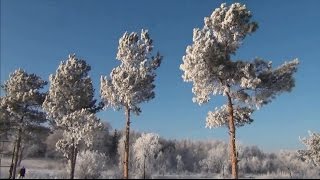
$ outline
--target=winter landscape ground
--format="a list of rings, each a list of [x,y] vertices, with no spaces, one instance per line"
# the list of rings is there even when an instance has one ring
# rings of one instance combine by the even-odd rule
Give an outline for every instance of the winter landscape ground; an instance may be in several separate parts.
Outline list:
[[[66,164],[61,160],[54,160],[46,158],[30,158],[22,161],[22,165],[27,168],[26,179],[64,179],[69,177],[66,168]],[[308,170],[306,164],[295,164],[288,162],[288,167],[283,168],[281,164],[277,164],[273,165],[280,169],[276,172],[264,173],[252,173],[241,174],[240,178],[255,179],[301,179],[305,179],[309,178],[314,179],[319,179],[320,177],[319,173],[320,169]],[[183,172],[175,173],[171,171],[163,174],[156,173],[151,175],[149,178],[156,179],[216,179],[231,178],[230,174],[223,175],[220,173],[196,172],[197,173],[187,172]],[[115,179],[122,178],[122,175],[118,168],[111,165],[102,171],[99,179]],[[1,178],[7,178],[9,173],[9,168],[1,168]],[[11,159],[7,158],[2,159],[2,164],[10,164]],[[134,178],[143,178],[140,176],[135,176]],[[255,164],[250,165],[255,167]],[[259,163],[258,161],[253,163]]]
[[[141,149],[141,145],[146,144],[150,147],[157,143],[162,149],[151,156],[147,156],[145,163],[145,177],[155,179],[167,179],[171,178],[184,179],[213,179],[231,178],[231,167],[227,147],[227,143],[217,140],[205,141],[181,140],[168,140],[161,138],[156,143],[146,140],[146,137],[154,137],[154,134],[145,134],[133,131],[130,137],[131,142],[129,172],[129,178],[143,178],[143,170],[139,158],[139,153],[145,152],[145,149]],[[283,150],[276,153],[270,153],[264,152],[256,146],[244,146],[238,143],[239,156],[239,178],[252,178],[256,179],[269,178],[282,178],[305,179],[307,178],[316,179],[320,177],[320,171],[319,167],[313,165],[300,158],[297,151],[287,151]],[[87,151],[78,155],[77,163],[75,169],[75,178],[114,179],[123,178],[123,165],[120,160],[123,149],[123,144],[118,144],[113,142],[121,142],[121,132],[116,133],[105,129],[99,136],[100,142],[96,141],[93,148],[103,154],[101,154],[96,151]],[[43,178],[47,179],[68,178],[70,177],[69,165],[61,153],[57,152],[53,146],[49,146],[62,134],[59,133],[50,135],[44,143],[48,146],[35,145],[29,146],[25,146],[24,157],[17,169],[23,166],[27,169],[26,178],[35,179],[39,179]],[[1,168],[1,178],[8,178],[9,168]],[[11,156],[1,159],[2,166],[11,164]],[[46,150],[40,148],[47,147]],[[144,139],[144,143],[140,141]]]

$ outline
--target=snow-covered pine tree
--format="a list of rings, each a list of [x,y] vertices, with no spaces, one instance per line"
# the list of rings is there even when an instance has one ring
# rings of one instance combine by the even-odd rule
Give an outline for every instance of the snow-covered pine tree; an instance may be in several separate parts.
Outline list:
[[[220,7],[215,9],[210,17],[204,17],[204,26],[202,29],[196,28],[193,31],[193,44],[187,47],[185,56],[183,56],[183,62],[179,68],[184,71],[183,77],[184,81],[193,83],[192,91],[196,96],[192,99],[200,105],[209,101],[211,95],[224,95],[227,99],[227,104],[208,113],[206,120],[206,127],[212,128],[213,127],[226,126],[229,128],[230,140],[230,155],[232,166],[232,178],[238,178],[236,147],[235,142],[236,138],[235,133],[236,131],[235,126],[242,126],[253,121],[250,115],[257,108],[268,103],[278,95],[283,92],[290,92],[295,84],[293,76],[297,69],[298,61],[297,59],[285,63],[276,69],[272,69],[271,62],[256,58],[253,62],[239,60],[233,61],[230,55],[234,55],[246,36],[254,32],[258,27],[256,22],[251,21],[251,12],[243,5],[239,3],[235,3],[229,6],[224,3]]]
[[[110,78],[106,77],[101,77],[101,96],[107,107],[111,107],[117,110],[124,109],[126,116],[125,142],[124,173],[124,178],[128,178],[129,143],[130,121],[130,113],[132,112],[138,115],[141,111],[139,104],[143,102],[151,100],[155,97],[154,88],[155,88],[154,81],[156,76],[155,71],[161,64],[162,57],[158,52],[156,56],[150,57],[150,54],[153,49],[153,42],[147,30],[142,30],[140,39],[137,33],[133,32],[129,34],[127,32],[120,38],[119,43],[117,57],[115,58],[122,62],[118,67],[114,68],[110,74]]]
[[[44,131],[47,129],[44,124],[47,120],[44,112],[42,111],[41,106],[45,98],[46,93],[39,91],[48,83],[35,74],[29,74],[22,69],[19,69],[10,74],[9,80],[6,81],[2,87],[5,93],[5,96],[1,97],[1,101],[0,105],[1,113],[6,116],[1,117],[1,124],[6,124],[8,127],[5,128],[6,132],[14,136],[14,157],[13,165],[12,178],[15,178],[17,165],[19,158],[23,141],[22,140],[24,137]],[[7,119],[2,119],[6,117]]]
[[[70,165],[70,178],[73,179],[74,175],[76,160],[80,145],[85,143],[89,147],[92,145],[93,133],[96,129],[103,127],[94,113],[99,110],[100,106],[97,106],[94,97],[94,90],[91,78],[87,75],[91,68],[84,60],[77,59],[74,55],[69,55],[68,59],[60,64],[55,74],[50,76],[50,85],[49,92],[43,104],[44,108],[47,112],[48,117],[50,118],[55,129],[63,130],[63,137],[57,142],[56,147],[59,151],[61,151],[67,159]]]
[[[306,149],[304,150],[298,150],[298,153],[300,157],[308,162],[312,163],[315,166],[320,166],[320,133],[312,132],[310,131],[308,132],[310,137],[308,138],[302,138],[300,139],[302,143],[306,146]]]

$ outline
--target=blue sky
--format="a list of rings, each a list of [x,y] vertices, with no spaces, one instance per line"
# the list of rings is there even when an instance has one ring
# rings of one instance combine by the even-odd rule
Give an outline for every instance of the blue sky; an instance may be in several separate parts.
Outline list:
[[[208,111],[223,104],[226,100],[220,97],[213,97],[209,103],[201,106],[192,102],[192,84],[183,82],[181,77],[182,72],[179,68],[187,45],[192,44],[192,32],[195,27],[203,27],[203,18],[210,15],[214,9],[224,2],[230,5],[233,1],[194,0],[176,1],[169,0],[155,1],[142,0],[130,1],[117,0],[112,1],[90,0],[85,1],[31,0],[26,1],[10,0],[1,0],[1,84],[9,77],[9,73],[20,67],[31,73],[35,73],[47,80],[50,74],[54,73],[60,62],[66,59],[70,53],[76,53],[77,57],[83,58],[91,65],[92,69],[90,73],[96,90],[96,97],[99,98],[100,80],[100,75],[107,75],[120,63],[115,59],[119,39],[125,31],[132,32],[139,32],[143,29],[148,29],[155,46],[154,52],[159,51],[164,57],[163,63],[157,71],[156,86],[156,98],[147,103],[142,104],[142,115],[132,117],[132,129],[143,132],[155,132],[166,138],[187,139],[217,139],[228,141],[227,128],[205,129],[205,119]],[[249,60],[258,57],[273,61],[274,66],[297,57],[301,63],[296,74],[296,86],[291,93],[282,94],[275,100],[260,110],[255,112],[253,116],[255,120],[252,124],[239,128],[237,132],[237,137],[240,142],[247,145],[256,145],[267,151],[277,151],[281,149],[295,149],[304,147],[299,141],[299,136],[308,136],[307,130],[320,132],[320,108],[319,104],[320,96],[319,74],[320,58],[320,13],[319,9],[320,1],[314,0],[304,1],[273,0],[269,1],[238,1],[246,4],[249,9],[253,14],[253,19],[259,23],[259,28],[256,33],[246,39],[234,58]],[[121,129],[125,126],[124,111],[105,110],[97,115],[110,123],[113,128]]]

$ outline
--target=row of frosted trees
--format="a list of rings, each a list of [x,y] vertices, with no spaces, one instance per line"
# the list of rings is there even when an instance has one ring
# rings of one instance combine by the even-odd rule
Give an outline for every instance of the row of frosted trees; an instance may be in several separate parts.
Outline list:
[[[23,136],[35,133],[35,129],[41,130],[47,119],[54,130],[62,130],[64,136],[56,144],[57,149],[63,153],[70,165],[70,178],[74,178],[74,171],[78,152],[82,148],[91,146],[93,137],[92,132],[102,127],[100,120],[94,114],[104,108],[110,107],[118,110],[123,109],[126,116],[123,168],[123,178],[129,178],[128,169],[129,151],[130,117],[132,113],[139,115],[141,111],[140,104],[154,98],[155,79],[156,75],[155,71],[161,64],[162,56],[158,53],[152,57],[153,41],[147,31],[142,30],[140,36],[136,33],[126,33],[120,38],[116,59],[122,63],[112,70],[109,77],[101,77],[101,87],[100,92],[102,101],[98,103],[94,96],[94,90],[91,79],[88,74],[91,68],[84,60],[79,59],[74,55],[69,55],[68,59],[60,64],[55,74],[49,77],[50,87],[48,92],[41,92],[41,89],[48,83],[34,74],[29,74],[20,69],[11,74],[9,79],[3,86],[6,95],[1,98],[1,115],[4,123],[10,123],[10,129],[14,129],[16,139],[14,148],[13,169],[13,178],[15,177],[18,158]],[[290,92],[295,85],[293,74],[297,71],[298,59],[287,62],[276,68],[272,68],[272,62],[257,58],[251,61],[245,60],[237,60],[231,59],[242,43],[246,36],[251,34],[257,30],[258,26],[256,22],[252,21],[252,15],[245,5],[235,3],[229,6],[222,5],[214,10],[210,17],[204,17],[204,27],[193,29],[193,43],[187,47],[180,69],[183,71],[183,80],[193,83],[194,102],[200,105],[209,101],[212,96],[221,95],[226,97],[226,104],[221,107],[209,112],[206,119],[206,128],[225,126],[229,129],[230,140],[229,144],[232,173],[232,178],[238,178],[238,160],[236,145],[236,128],[253,122],[251,115],[254,111],[267,104],[278,95],[283,92]]]

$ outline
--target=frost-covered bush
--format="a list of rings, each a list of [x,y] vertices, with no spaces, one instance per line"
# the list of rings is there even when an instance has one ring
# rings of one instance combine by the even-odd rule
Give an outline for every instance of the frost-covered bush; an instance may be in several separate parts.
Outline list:
[[[77,178],[86,179],[95,179],[100,178],[102,173],[106,168],[106,161],[109,159],[102,153],[98,153],[100,152],[87,150],[85,151],[81,151],[79,154],[77,163],[75,169],[75,175]]]

